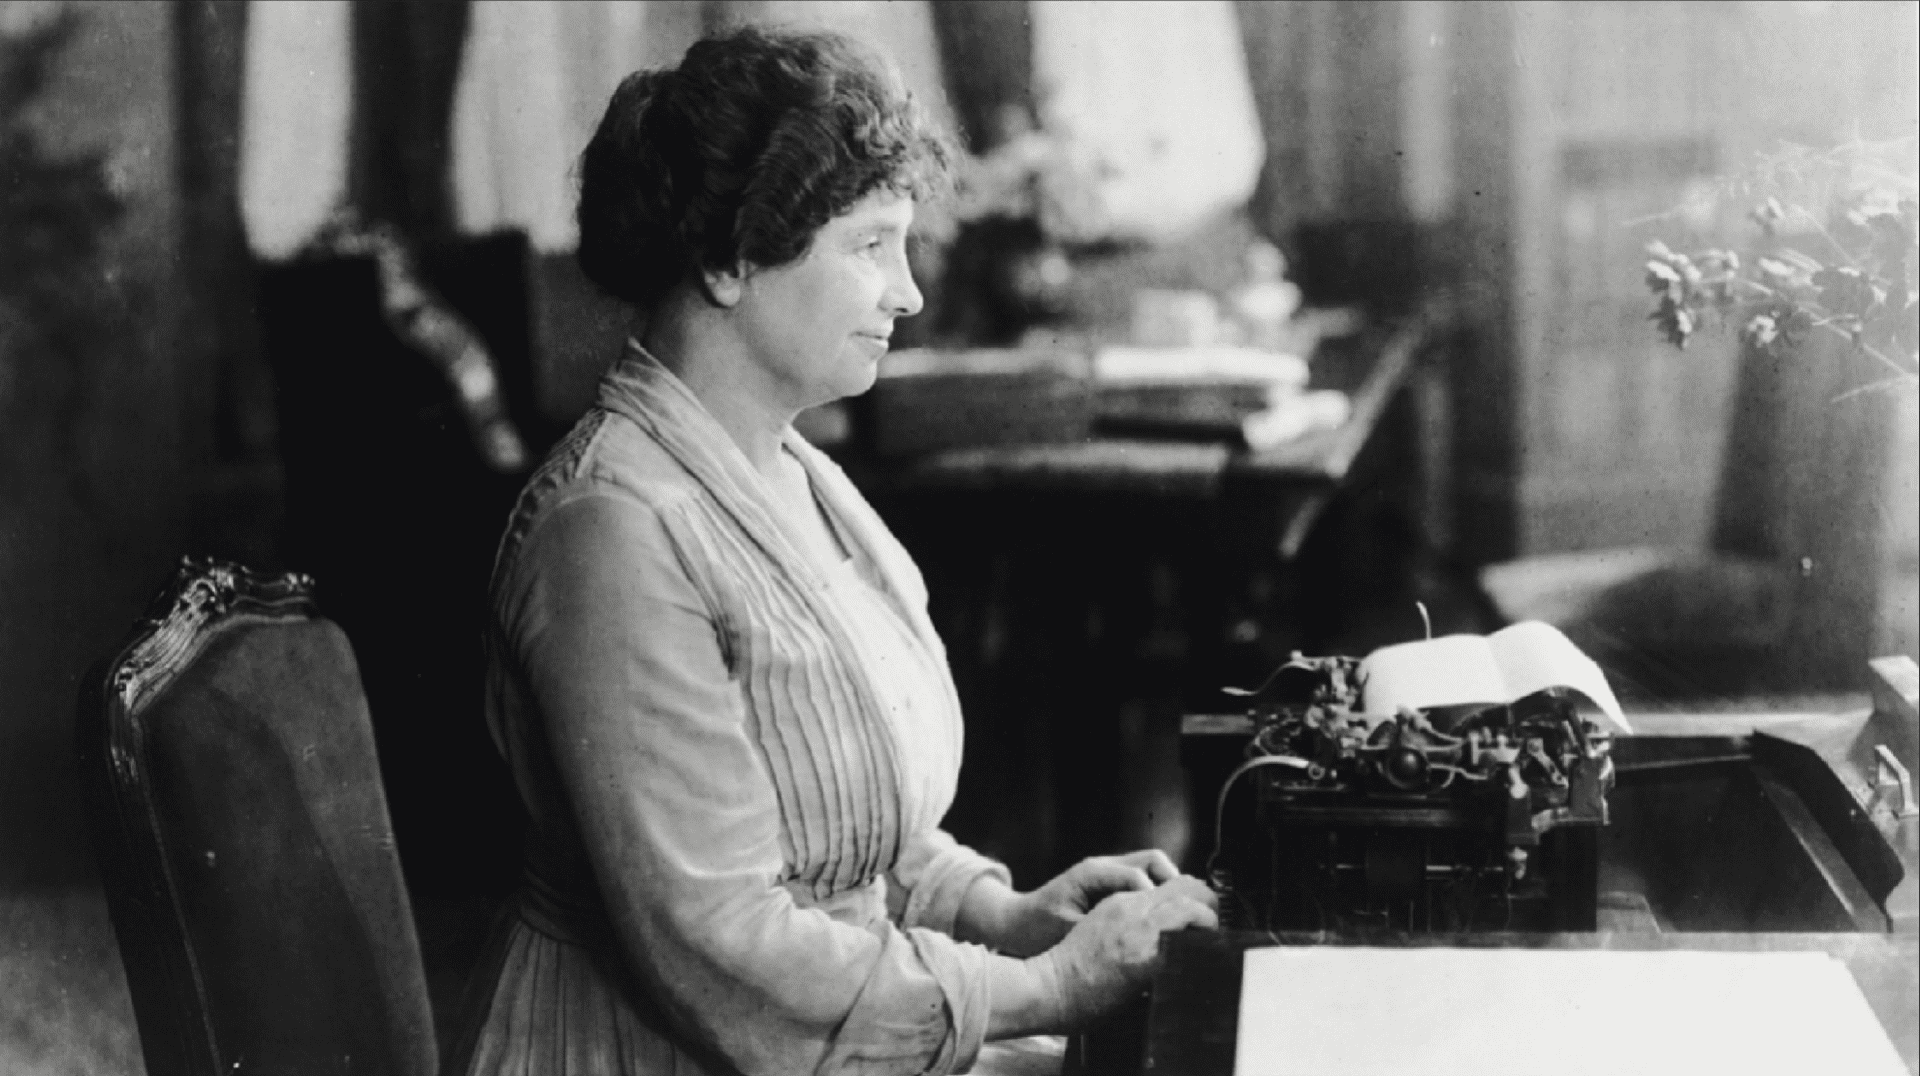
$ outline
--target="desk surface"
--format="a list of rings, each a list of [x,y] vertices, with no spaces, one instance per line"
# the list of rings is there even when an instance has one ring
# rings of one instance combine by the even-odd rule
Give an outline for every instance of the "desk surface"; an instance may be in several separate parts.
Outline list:
[[[1490,948],[1598,949],[1636,951],[1679,950],[1734,952],[1824,951],[1845,963],[1910,1072],[1920,1073],[1920,937],[1876,934],[1500,934],[1397,936],[1369,940],[1370,945]],[[1317,936],[1187,931],[1166,938],[1165,961],[1154,981],[1146,1044],[1146,1071],[1169,1076],[1230,1076],[1233,1071],[1243,954],[1247,949],[1275,944],[1359,944],[1351,941],[1326,941]]]

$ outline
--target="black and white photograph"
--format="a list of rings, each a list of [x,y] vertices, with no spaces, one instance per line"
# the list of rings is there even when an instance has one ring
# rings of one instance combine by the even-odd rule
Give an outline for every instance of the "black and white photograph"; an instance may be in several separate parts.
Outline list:
[[[0,0],[0,1074],[47,1076],[1920,1076],[1920,0]]]

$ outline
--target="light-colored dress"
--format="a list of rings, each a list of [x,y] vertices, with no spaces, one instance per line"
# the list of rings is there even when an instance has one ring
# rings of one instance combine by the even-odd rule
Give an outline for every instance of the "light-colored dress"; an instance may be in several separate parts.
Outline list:
[[[655,360],[633,345],[603,382],[597,404],[532,478],[512,517],[494,570],[487,715],[532,816],[525,887],[482,962],[457,1054],[471,1074],[965,1073],[978,1057],[987,1024],[989,962],[1010,959],[950,937],[962,895],[983,873],[1007,873],[936,828],[952,800],[963,745],[960,713],[942,647],[926,615],[924,586],[910,559],[836,466],[794,435],[787,446],[804,464],[825,518],[851,557],[837,566],[810,559],[773,493],[691,392]],[[614,818],[582,818],[554,760],[550,716],[574,708],[619,716],[617,743],[595,744],[622,805]],[[585,831],[619,852],[620,867],[589,854]],[[629,902],[623,930],[605,910],[613,900]]]

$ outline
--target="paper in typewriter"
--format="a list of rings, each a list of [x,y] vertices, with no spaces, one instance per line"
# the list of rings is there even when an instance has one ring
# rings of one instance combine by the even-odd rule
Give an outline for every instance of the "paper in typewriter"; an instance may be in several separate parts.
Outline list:
[[[1249,950],[1245,957],[1235,1076],[1697,1076],[1708,1073],[1777,1076],[1842,1073],[1852,1076],[1900,1076],[1906,1069],[1845,966],[1824,953],[1766,953],[1280,947]]]
[[[1360,666],[1365,679],[1361,706],[1367,713],[1392,714],[1403,706],[1415,709],[1477,703],[1508,703],[1547,688],[1568,688],[1578,692],[1603,711],[1622,733],[1632,731],[1601,669],[1555,627],[1533,620],[1510,626],[1489,636],[1453,635],[1385,647],[1369,655]]]

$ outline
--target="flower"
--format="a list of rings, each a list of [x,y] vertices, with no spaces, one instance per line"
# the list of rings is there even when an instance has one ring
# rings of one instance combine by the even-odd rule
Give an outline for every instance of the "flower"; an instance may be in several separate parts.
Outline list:
[[[1682,254],[1657,241],[1648,245],[1644,281],[1656,303],[1651,319],[1670,343],[1682,349],[1701,326],[1741,311],[1740,336],[1747,345],[1772,351],[1797,346],[1806,333],[1819,328],[1836,334],[1891,371],[1886,383],[1914,386],[1920,362],[1920,271],[1920,205],[1910,162],[1914,138],[1887,143],[1852,142],[1824,152],[1790,145],[1759,162],[1748,174],[1722,184],[1723,196],[1755,196],[1757,187],[1774,186],[1826,201],[1828,212],[1821,218],[1798,202],[1767,193],[1746,216],[1762,230],[1768,249],[1745,266],[1736,253],[1721,248]]]

